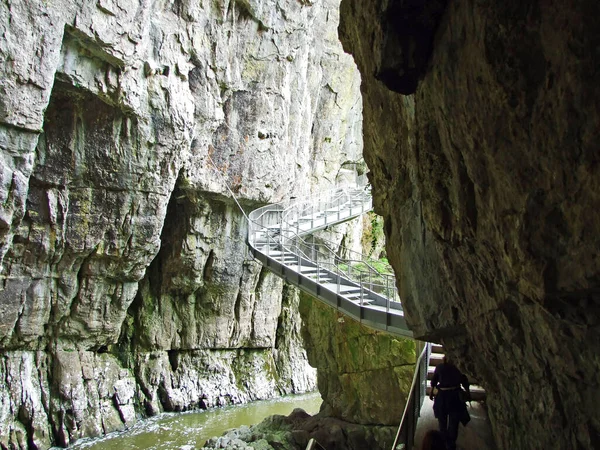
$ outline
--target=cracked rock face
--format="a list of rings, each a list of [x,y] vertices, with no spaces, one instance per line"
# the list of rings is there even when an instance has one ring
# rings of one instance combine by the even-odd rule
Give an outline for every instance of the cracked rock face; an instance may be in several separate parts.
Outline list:
[[[406,55],[390,53],[385,44],[391,39],[410,38],[410,30],[390,36],[389,2],[409,16],[415,12],[411,5],[425,2],[342,1],[340,35],[346,49],[353,54],[363,77],[365,159],[371,171],[376,210],[384,216],[388,256],[395,268],[407,318],[417,337],[442,342],[469,375],[480,381],[486,389],[494,435],[500,449],[598,448],[600,429],[598,414],[600,365],[596,356],[600,335],[599,259],[600,199],[598,137],[598,46],[600,36],[595,18],[600,12],[597,2],[516,1],[500,2],[448,2],[439,20],[426,68],[410,96],[391,91],[388,83],[373,76],[382,60],[399,75]]]
[[[0,304],[0,428],[0,446],[21,448],[68,444],[83,436],[96,435],[130,425],[140,414],[235,403],[314,388],[315,373],[307,364],[298,329],[297,293],[245,256],[246,221],[231,198],[230,188],[245,209],[334,186],[348,176],[347,163],[359,160],[362,146],[359,77],[351,57],[344,53],[337,37],[339,1],[178,1],[102,0],[90,2],[8,0],[0,4]]]
[[[341,314],[332,308],[302,293],[301,297],[300,310],[303,320],[307,354],[311,365],[317,368],[318,384],[323,400],[320,415],[333,417],[350,423],[371,425],[376,424],[391,426],[399,424],[401,419],[414,374],[416,358],[416,341],[397,337],[366,328],[356,321]],[[381,445],[381,449],[392,445],[393,441]]]

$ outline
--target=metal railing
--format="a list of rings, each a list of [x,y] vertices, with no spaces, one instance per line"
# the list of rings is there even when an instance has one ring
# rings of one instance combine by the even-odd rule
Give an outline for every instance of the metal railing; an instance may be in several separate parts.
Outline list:
[[[386,298],[386,309],[401,309],[400,300],[395,283],[395,278],[393,274],[380,272],[369,264],[370,260],[363,257],[359,252],[352,252],[357,256],[356,260],[342,258],[326,244],[309,242],[296,235],[288,237],[279,234],[271,238],[268,233],[262,250],[266,255],[286,266],[297,266],[300,273],[303,268],[314,268],[314,275],[317,280],[333,275],[337,286],[337,293],[340,293],[341,286],[348,282],[357,284],[361,287],[359,299],[361,306],[372,291]]]
[[[408,399],[405,406],[400,424],[391,450],[412,450],[414,445],[414,441],[417,424],[423,402],[426,395],[427,373],[431,351],[431,344],[427,342],[417,361]]]
[[[340,246],[336,248],[335,244],[327,241],[315,242],[313,238],[311,243],[298,236],[293,236],[290,251],[304,255],[320,267],[328,270],[346,279],[366,286],[372,291],[383,295],[393,301],[401,302],[396,287],[396,280],[391,265],[365,257],[363,254]]]
[[[333,305],[340,309],[339,297],[352,290],[353,298],[360,304],[362,320],[364,309],[372,306],[385,307],[384,328],[376,327],[391,332],[390,321],[397,320],[390,313],[403,315],[393,272],[390,267],[383,271],[377,270],[374,266],[380,264],[354,251],[333,245],[324,240],[320,242],[309,242],[301,237],[315,231],[350,219],[372,209],[372,200],[369,192],[363,188],[345,188],[336,189],[299,201],[288,201],[259,208],[249,213],[248,242],[255,258],[259,258],[267,267],[274,265],[279,275],[296,279],[299,287],[306,289],[301,277],[311,277],[319,286],[322,282],[335,285],[337,297]],[[427,372],[431,350],[431,345],[427,342],[417,361],[411,387],[392,450],[409,450],[413,448],[417,421],[426,392]],[[394,328],[397,334],[413,337],[404,322]],[[316,440],[310,439],[306,450],[325,449]],[[380,325],[381,319],[377,319],[373,324]]]
[[[279,276],[341,312],[372,328],[407,337],[413,337],[406,323],[394,276],[390,267],[366,258],[359,253],[332,245],[325,240],[318,242],[306,240],[302,237],[330,225],[338,224],[358,216],[372,209],[372,200],[369,192],[363,188],[347,187],[335,189],[306,200],[268,205],[249,213],[248,244],[253,257]],[[287,222],[290,218],[297,222]]]
[[[317,196],[317,198],[309,198],[293,204],[288,207],[282,216],[281,231],[284,234],[289,232],[293,232],[297,235],[314,231],[316,229],[325,227],[332,223],[339,223],[344,217],[342,213],[344,206],[347,206],[347,217],[351,217],[359,213],[361,214],[372,209],[372,197],[364,188],[358,187],[342,187]],[[321,226],[314,226],[318,224]]]
[[[305,234],[319,228],[323,228],[333,223],[339,223],[341,206],[349,204],[349,215],[365,212],[372,209],[371,196],[364,188],[356,187],[340,187],[300,200],[293,199],[278,203],[267,205],[252,211],[249,215],[249,242],[253,244],[253,239],[262,229],[267,229],[273,232],[277,231],[282,235],[292,231],[297,235]],[[361,206],[355,206],[354,212],[352,204],[360,202]],[[327,214],[334,209],[337,209],[337,214]]]
[[[324,447],[313,438],[312,437],[309,441],[305,450],[326,450],[325,447]]]
[[[286,265],[286,257],[292,254],[298,257],[293,261],[301,267],[303,258],[316,267],[318,273],[335,274],[339,285],[343,279],[360,284],[370,291],[383,295],[391,301],[400,302],[391,265],[367,258],[358,252],[342,247],[335,248],[336,244],[325,240],[318,242],[305,240],[298,233],[300,227],[293,223],[286,222],[283,218],[291,216],[290,210],[308,212],[314,214],[314,208],[306,208],[307,202],[303,201],[287,207],[279,204],[269,209],[262,208],[251,213],[252,229],[249,233],[249,243],[254,246],[261,245],[266,255],[275,259],[279,256],[279,262]],[[354,190],[354,195],[349,195],[347,191],[338,189],[329,193],[326,200],[317,202],[321,204],[335,204],[336,209],[350,202],[348,214],[354,202],[354,213],[371,209],[370,197],[364,196],[364,191]],[[338,209],[331,214],[337,218],[326,223],[336,223],[340,213]],[[313,229],[305,227],[305,234],[312,233]],[[376,270],[375,265],[382,266],[386,271]],[[295,217],[298,222],[307,216]],[[326,216],[317,225],[325,223]],[[344,202],[340,203],[339,198],[344,198]],[[311,227],[315,224],[313,217]],[[268,222],[269,226],[261,225]],[[361,206],[355,204],[361,202]],[[276,222],[283,219],[281,223]]]
[[[335,248],[335,244],[323,240],[319,243],[306,241],[300,236],[313,232],[317,228],[340,222],[343,218],[368,211],[372,208],[371,196],[365,189],[344,187],[335,189],[310,198],[295,202],[283,202],[263,207],[251,212],[249,216],[250,224],[248,234],[248,240],[251,245],[256,246],[260,237],[266,240],[268,256],[272,249],[279,251],[285,250],[303,256],[317,265],[319,269],[324,269],[350,280],[368,286],[370,290],[381,294],[391,299],[399,302],[393,271],[390,265],[364,257],[361,253],[342,247]],[[384,271],[377,270],[373,265],[384,266]],[[343,205],[348,205],[346,212],[342,211]],[[283,251],[280,262],[284,262]]]

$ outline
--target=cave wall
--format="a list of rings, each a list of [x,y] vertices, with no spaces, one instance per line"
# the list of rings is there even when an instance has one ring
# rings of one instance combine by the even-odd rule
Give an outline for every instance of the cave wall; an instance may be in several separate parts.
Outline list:
[[[141,415],[242,402],[313,389],[316,375],[308,365],[300,337],[297,294],[245,255],[245,219],[231,198],[230,187],[245,209],[334,186],[346,177],[345,162],[359,160],[362,146],[359,76],[352,59],[342,51],[337,35],[339,1],[100,0],[96,2],[28,0],[0,3],[0,379],[0,447],[45,448],[131,426]]]
[[[490,418],[498,449],[600,449],[599,380],[600,262],[600,185],[598,141],[599,55],[598,2],[518,1],[488,2],[466,1],[432,2],[342,0],[340,34],[344,47],[353,54],[363,78],[365,159],[371,171],[376,211],[384,216],[388,256],[395,269],[408,323],[417,337],[443,343],[468,374],[480,381],[487,390]],[[403,42],[392,51],[389,42]],[[410,20],[420,27],[404,26]]]

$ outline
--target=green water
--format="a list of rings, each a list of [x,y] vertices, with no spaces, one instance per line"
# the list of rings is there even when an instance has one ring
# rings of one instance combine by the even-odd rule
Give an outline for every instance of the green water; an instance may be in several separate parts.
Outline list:
[[[254,402],[246,405],[224,407],[199,412],[177,413],[166,413],[141,421],[130,429],[123,432],[112,433],[101,438],[88,439],[80,440],[69,449],[117,450],[139,450],[143,449],[164,450],[191,450],[202,447],[208,438],[221,435],[227,430],[245,425],[252,425],[261,422],[265,417],[276,414],[287,415],[295,408],[301,408],[310,414],[316,414],[319,410],[321,403],[321,398],[319,392],[300,395],[288,396],[270,400]]]

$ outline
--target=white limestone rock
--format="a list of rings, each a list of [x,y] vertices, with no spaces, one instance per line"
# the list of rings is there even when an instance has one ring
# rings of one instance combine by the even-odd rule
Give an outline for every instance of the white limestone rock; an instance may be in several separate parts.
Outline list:
[[[276,1],[102,0],[80,4],[64,0],[29,0],[0,3],[0,69],[0,345],[8,385],[0,389],[3,445],[22,446],[32,439],[41,448],[121,428],[134,422],[136,412],[152,414],[168,409],[189,409],[202,404],[234,403],[313,388],[315,381],[302,349],[302,339],[296,331],[298,320],[282,302],[283,283],[245,256],[245,220],[231,201],[230,187],[247,211],[260,204],[327,188],[340,181],[341,164],[361,157],[359,74],[337,40],[338,0],[316,2]],[[22,376],[31,380],[25,396],[16,396],[16,380],[21,378],[17,361],[28,361]],[[172,368],[169,356],[180,358],[179,368]]]

